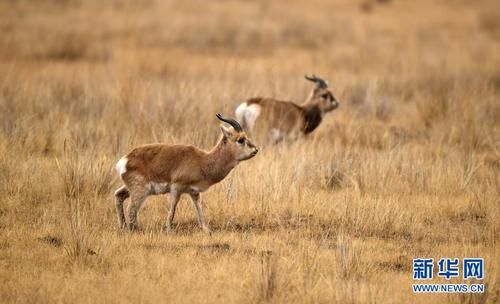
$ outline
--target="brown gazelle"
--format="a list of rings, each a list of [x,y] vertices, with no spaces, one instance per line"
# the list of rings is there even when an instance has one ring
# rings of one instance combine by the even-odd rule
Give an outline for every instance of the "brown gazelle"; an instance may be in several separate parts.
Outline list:
[[[240,161],[248,160],[256,155],[258,151],[257,147],[252,143],[236,120],[222,117],[218,112],[217,118],[233,127],[226,127],[221,123],[222,136],[216,145],[209,151],[205,151],[193,146],[160,144],[151,144],[137,147],[118,161],[116,168],[125,185],[115,191],[116,205],[119,226],[122,228],[126,227],[125,215],[123,207],[124,201],[130,196],[131,201],[128,207],[128,229],[133,230],[138,229],[137,220],[137,213],[149,195],[170,193],[171,205],[166,222],[165,229],[168,233],[172,228],[172,223],[180,196],[185,193],[189,194],[197,211],[198,223],[204,231],[211,232],[204,220],[200,198],[200,192],[204,192],[211,186],[223,180]]]
[[[236,117],[242,124],[246,132],[256,140],[271,142],[276,143],[286,138],[296,139],[301,134],[307,135],[316,129],[320,124],[325,113],[332,111],[337,108],[339,104],[330,90],[326,81],[314,75],[310,77],[306,75],[306,79],[315,83],[315,86],[303,104],[299,105],[293,102],[259,97],[249,99],[245,102],[239,105],[236,110]]]

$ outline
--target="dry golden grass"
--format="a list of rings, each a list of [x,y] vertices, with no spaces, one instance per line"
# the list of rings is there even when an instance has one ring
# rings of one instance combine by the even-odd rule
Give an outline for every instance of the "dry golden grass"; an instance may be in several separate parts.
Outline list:
[[[383,303],[499,303],[499,284],[500,179],[500,9],[497,1],[350,1],[346,0],[276,1],[161,1],[3,0],[0,7],[0,303],[242,302]],[[312,72],[329,79],[342,105],[309,138],[262,151],[256,158],[244,163],[204,195],[206,216],[214,233],[211,237],[199,232],[192,205],[183,197],[176,220],[176,234],[167,236],[161,232],[168,206],[166,197],[150,198],[138,218],[143,231],[130,233],[117,230],[112,192],[119,185],[113,168],[116,161],[135,145],[152,142],[183,143],[209,148],[220,134],[214,112],[231,114],[238,103],[251,96],[260,95],[302,101],[311,87],[301,76]],[[413,257],[465,257],[484,257],[487,292],[481,295],[415,295],[411,292]]]

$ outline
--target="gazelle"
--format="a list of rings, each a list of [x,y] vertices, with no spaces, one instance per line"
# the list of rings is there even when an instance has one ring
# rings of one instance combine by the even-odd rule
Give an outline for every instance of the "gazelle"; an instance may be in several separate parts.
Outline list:
[[[118,161],[116,168],[124,184],[115,191],[116,209],[120,228],[126,227],[125,215],[123,207],[124,201],[130,196],[131,201],[128,207],[128,228],[135,231],[138,227],[137,222],[137,213],[149,195],[154,195],[170,193],[171,205],[165,227],[166,232],[171,231],[176,209],[180,196],[185,193],[189,194],[197,211],[198,223],[204,231],[211,232],[204,220],[200,197],[200,192],[204,192],[211,186],[223,180],[240,161],[248,160],[256,155],[258,151],[257,147],[252,143],[236,120],[223,117],[217,112],[218,119],[232,126],[227,128],[221,123],[222,136],[216,145],[209,151],[205,151],[193,146],[158,144],[151,144],[137,147]]]
[[[299,105],[293,102],[259,97],[249,99],[245,102],[239,105],[236,110],[236,119],[241,122],[246,132],[253,138],[262,140],[266,137],[265,141],[270,141],[276,143],[286,138],[296,138],[301,134],[307,135],[316,129],[320,124],[325,113],[335,110],[340,105],[333,94],[329,89],[326,81],[314,75],[310,77],[306,75],[305,79],[314,82],[315,86],[303,104]]]

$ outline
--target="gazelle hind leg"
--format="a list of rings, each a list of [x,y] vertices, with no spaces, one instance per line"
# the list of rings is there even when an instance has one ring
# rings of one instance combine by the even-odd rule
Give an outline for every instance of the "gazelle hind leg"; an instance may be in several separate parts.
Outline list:
[[[169,210],[166,223],[164,229],[169,234],[172,230],[172,223],[175,216],[176,208],[180,197],[180,193],[176,190],[174,189],[170,191],[171,202],[171,206]]]
[[[145,187],[143,188],[135,188],[132,192],[132,190],[128,191],[130,192],[131,201],[128,207],[128,226],[129,230],[137,230],[138,228],[137,219],[137,215],[138,211],[141,207],[145,201],[149,193]]]
[[[211,234],[211,231],[206,224],[205,221],[201,204],[201,200],[200,195],[199,193],[190,193],[190,196],[192,200],[197,213],[197,216],[198,222],[203,231],[207,232],[207,233]]]
[[[124,202],[130,195],[128,190],[126,186],[124,185],[123,185],[114,192],[115,200],[115,204],[118,222],[119,228],[125,228],[125,218],[123,206]]]

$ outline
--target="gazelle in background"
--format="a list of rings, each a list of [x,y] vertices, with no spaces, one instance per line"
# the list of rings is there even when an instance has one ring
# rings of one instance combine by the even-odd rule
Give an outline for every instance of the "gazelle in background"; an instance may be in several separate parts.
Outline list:
[[[245,102],[239,105],[236,110],[236,119],[241,122],[246,132],[256,140],[265,141],[275,143],[287,138],[295,139],[301,134],[306,135],[315,130],[320,124],[325,113],[335,110],[340,105],[330,90],[326,81],[314,75],[310,77],[306,75],[305,79],[314,82],[315,86],[303,104],[299,105],[293,102],[259,97],[249,99]]]
[[[200,193],[206,191],[211,186],[223,180],[236,165],[240,162],[254,157],[258,151],[257,147],[252,143],[236,120],[223,117],[217,113],[217,118],[233,127],[228,128],[221,124],[222,136],[216,145],[209,151],[205,151],[193,146],[158,144],[151,144],[137,147],[118,161],[116,168],[124,184],[115,191],[116,205],[119,226],[122,228],[126,227],[125,215],[123,207],[124,201],[130,196],[131,201],[128,207],[128,228],[135,231],[138,227],[137,222],[137,213],[149,195],[154,195],[170,193],[171,205],[166,222],[165,229],[167,233],[171,231],[176,209],[180,196],[185,193],[190,195],[197,213],[198,223],[204,231],[211,232],[204,220],[200,197]]]

